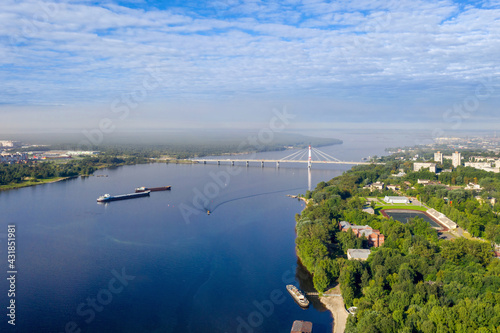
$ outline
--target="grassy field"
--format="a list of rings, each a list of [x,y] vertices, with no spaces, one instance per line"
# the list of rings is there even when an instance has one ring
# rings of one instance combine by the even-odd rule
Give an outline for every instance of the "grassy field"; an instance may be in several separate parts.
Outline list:
[[[0,185],[0,191],[3,190],[7,190],[20,188],[25,187],[38,185],[56,182],[67,178],[69,177],[52,177],[54,178],[43,179],[35,181],[32,180],[24,181],[20,183],[13,183],[5,185]]]
[[[365,201],[375,201],[376,204],[375,207],[376,212],[379,213],[380,210],[389,209],[401,209],[412,210],[423,211],[427,211],[427,208],[422,206],[418,206],[411,204],[388,204],[384,202],[384,198],[382,197],[367,197],[366,196]]]
[[[376,208],[384,209],[399,209],[412,210],[423,211],[427,211],[427,208],[422,206],[416,206],[409,204],[411,205],[377,205]]]
[[[424,212],[427,211],[427,208],[422,206],[417,206],[410,204],[385,204],[377,203],[374,210],[377,215],[381,215],[380,211],[383,210],[409,210],[420,211]]]
[[[426,212],[427,208],[419,206],[414,206],[410,205],[377,205],[375,208],[375,214],[380,215],[382,215],[381,210],[409,210]]]

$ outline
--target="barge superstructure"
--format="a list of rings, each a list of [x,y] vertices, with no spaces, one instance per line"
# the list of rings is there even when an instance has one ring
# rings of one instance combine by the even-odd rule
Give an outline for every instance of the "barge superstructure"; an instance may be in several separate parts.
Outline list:
[[[171,190],[171,186],[163,186],[161,187],[139,187],[135,189],[135,193],[139,193],[149,191],[154,192],[158,191],[162,191]]]
[[[140,197],[148,196],[150,195],[150,191],[144,191],[146,192],[134,193],[113,196],[109,194],[105,194],[97,198],[97,202],[108,202],[135,198]]]

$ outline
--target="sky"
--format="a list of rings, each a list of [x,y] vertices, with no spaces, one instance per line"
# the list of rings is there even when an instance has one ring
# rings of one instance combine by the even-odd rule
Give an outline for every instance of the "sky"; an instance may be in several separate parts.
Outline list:
[[[113,130],[196,128],[264,128],[276,112],[287,112],[294,116],[289,128],[413,128],[480,129],[493,130],[498,128],[500,99],[500,1],[355,0],[351,1],[296,0],[276,1],[219,0],[203,2],[189,0],[155,1],[129,0],[77,1],[1,0],[0,5],[0,133],[43,130],[80,132],[95,129],[112,121]]]

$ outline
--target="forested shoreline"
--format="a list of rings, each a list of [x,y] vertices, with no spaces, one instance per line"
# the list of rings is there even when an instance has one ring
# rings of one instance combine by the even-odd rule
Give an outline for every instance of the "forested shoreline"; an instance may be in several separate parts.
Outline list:
[[[493,257],[492,245],[488,242],[459,238],[452,240],[439,239],[437,231],[431,228],[428,223],[417,217],[405,224],[376,214],[372,215],[362,211],[368,196],[394,195],[393,190],[372,191],[362,187],[368,183],[379,181],[402,184],[415,176],[410,173],[403,180],[390,176],[405,166],[397,161],[385,165],[357,166],[344,174],[329,181],[319,183],[315,190],[306,194],[309,202],[305,210],[296,216],[297,253],[301,261],[313,276],[314,287],[321,293],[339,283],[346,307],[357,306],[356,315],[349,318],[345,332],[500,332],[500,260]],[[483,235],[487,234],[492,242],[498,240],[496,233],[499,223],[496,208],[475,198],[479,193],[462,193],[463,189],[445,190],[443,186],[415,186],[403,190],[420,197],[425,202],[457,218],[457,224],[464,226],[482,226]],[[345,253],[348,248],[368,248],[366,239],[356,237],[352,231],[340,232],[338,222],[343,220],[359,225],[368,225],[385,235],[385,243],[380,248],[372,248],[372,253],[367,261],[347,260]],[[486,178],[479,173],[472,175],[480,182],[487,178],[493,179],[491,188],[482,190],[488,195],[498,196],[497,177],[487,173]],[[469,168],[458,168],[457,175],[470,172]],[[456,203],[451,207],[445,197],[453,197]]]
[[[27,162],[10,164],[0,162],[0,189],[7,189],[40,184],[45,180],[53,180],[59,178],[73,177],[79,175],[91,175],[95,170],[106,167],[110,167],[166,161],[178,163],[189,163],[186,159],[211,155],[225,155],[245,153],[284,150],[290,147],[299,148],[304,148],[311,144],[318,146],[341,144],[342,140],[330,138],[318,138],[299,135],[286,134],[278,134],[273,142],[267,143],[257,137],[246,140],[233,138],[229,141],[225,135],[218,139],[210,135],[205,142],[175,142],[160,144],[112,144],[91,146],[92,150],[100,153],[89,156],[79,156],[65,160],[31,160]],[[29,152],[35,149],[42,154],[51,150],[63,151],[67,150],[78,151],[82,148],[74,144],[54,144],[46,146],[12,149],[9,153],[22,152]]]
[[[0,164],[0,185],[11,185],[15,187],[21,185],[25,182],[35,186],[38,181],[49,179],[72,177],[80,175],[91,175],[95,170],[106,167],[113,167],[151,162],[151,160],[141,157],[128,156],[126,157],[118,157],[114,155],[103,155],[101,156],[84,157],[78,159],[65,161],[64,163],[32,161],[27,163],[5,164]]]

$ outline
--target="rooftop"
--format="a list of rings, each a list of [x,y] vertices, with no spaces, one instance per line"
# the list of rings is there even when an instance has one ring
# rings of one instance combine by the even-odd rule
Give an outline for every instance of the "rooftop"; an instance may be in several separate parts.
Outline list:
[[[308,333],[312,332],[312,322],[297,320],[293,322],[293,327],[292,325],[291,333]]]
[[[366,260],[370,254],[372,252],[368,249],[348,249],[347,251],[348,257],[355,259],[361,259]]]
[[[370,226],[366,225],[363,226],[351,224],[349,222],[345,221],[341,221],[340,224],[341,228],[344,229],[350,229],[348,228],[355,229],[368,229],[372,230],[372,228]]]

